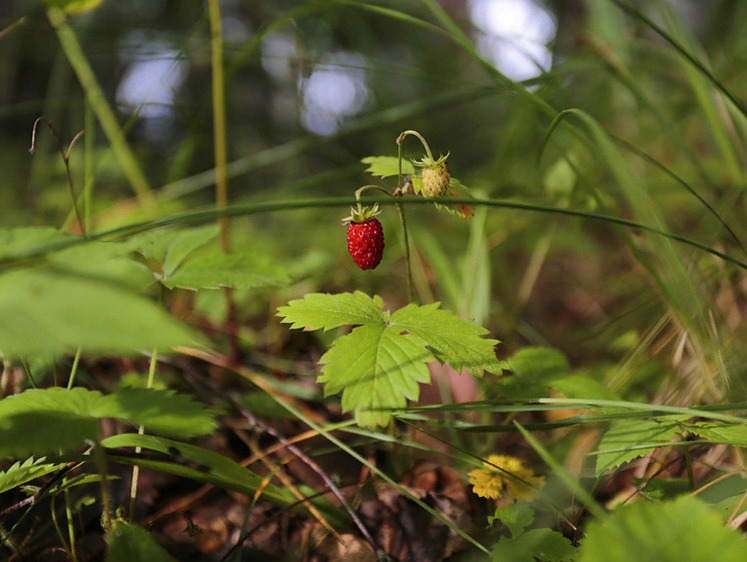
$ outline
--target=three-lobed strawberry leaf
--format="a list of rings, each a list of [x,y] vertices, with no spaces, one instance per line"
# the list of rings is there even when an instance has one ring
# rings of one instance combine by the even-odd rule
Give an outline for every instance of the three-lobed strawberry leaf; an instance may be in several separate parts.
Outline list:
[[[283,317],[282,323],[291,323],[291,329],[307,328],[313,330],[323,329],[324,331],[347,325],[359,325],[379,323],[383,326],[389,317],[382,310],[384,304],[382,299],[378,296],[370,297],[359,290],[354,293],[344,293],[335,295],[315,293],[308,294],[302,299],[292,301],[286,306],[278,307],[278,316]]]
[[[342,392],[342,411],[353,411],[358,424],[364,426],[386,425],[392,416],[389,410],[406,406],[407,400],[416,400],[419,395],[419,383],[429,382],[427,363],[435,359],[458,370],[466,370],[476,376],[482,375],[483,371],[498,372],[500,366],[495,357],[494,347],[499,341],[484,338],[488,330],[461,320],[448,311],[440,309],[439,303],[422,306],[411,304],[390,314],[382,310],[383,300],[377,296],[371,297],[359,291],[334,295],[309,294],[278,309],[278,315],[293,328],[322,329],[327,330],[346,325],[359,326],[338,339],[319,361],[323,366],[318,382],[326,383],[325,394],[329,395]]]
[[[428,383],[429,373],[426,363],[434,358],[425,347],[425,342],[416,336],[400,333],[401,329],[376,323],[359,326],[348,334],[336,340],[332,348],[323,355],[320,361],[324,366],[318,381],[326,383],[325,396],[342,391],[342,411],[354,411],[357,423],[362,426],[386,426],[391,416],[389,409],[406,407],[406,399],[415,400],[419,395],[418,383]]]

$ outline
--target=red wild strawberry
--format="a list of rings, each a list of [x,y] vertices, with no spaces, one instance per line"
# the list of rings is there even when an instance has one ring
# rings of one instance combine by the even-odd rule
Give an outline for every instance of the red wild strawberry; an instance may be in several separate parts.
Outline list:
[[[422,169],[421,175],[422,191],[426,197],[437,197],[444,196],[447,192],[450,182],[450,176],[445,163],[449,155],[448,152],[446,156],[440,156],[437,161],[427,156],[420,161],[414,163]]]
[[[352,214],[343,221],[347,223],[347,247],[356,264],[363,270],[373,269],[378,266],[382,258],[384,246],[384,237],[382,225],[375,217],[378,212],[378,205],[372,208],[352,209]]]

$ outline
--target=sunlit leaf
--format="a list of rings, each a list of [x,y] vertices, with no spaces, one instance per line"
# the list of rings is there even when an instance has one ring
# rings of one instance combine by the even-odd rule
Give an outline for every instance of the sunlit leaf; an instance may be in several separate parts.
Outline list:
[[[116,283],[63,270],[46,267],[33,269],[11,271],[0,276],[0,350],[7,356],[58,355],[74,352],[80,347],[87,353],[132,353],[138,350],[158,348],[164,351],[179,345],[191,345],[200,340],[196,333],[181,324],[156,304]]]
[[[333,346],[319,361],[324,365],[319,381],[326,383],[326,395],[342,392],[342,406],[344,411],[354,411],[357,422],[361,425],[385,425],[391,417],[387,409],[404,407],[408,400],[417,399],[419,391],[418,383],[429,381],[429,373],[425,363],[436,359],[458,370],[465,369],[479,377],[484,370],[496,371],[501,367],[495,357],[494,348],[498,341],[484,338],[488,331],[459,319],[451,312],[439,309],[439,304],[420,306],[411,304],[390,315],[382,311],[383,301],[379,296],[370,297],[360,292],[335,295],[310,294],[301,300],[295,300],[278,310],[278,315],[294,328],[329,329],[347,325],[359,325],[350,333],[336,340]]]
[[[82,445],[87,440],[97,440],[102,418],[117,418],[135,426],[144,425],[146,430],[177,437],[191,437],[210,433],[215,427],[212,418],[203,406],[193,401],[190,397],[176,394],[171,391],[125,388],[108,395],[78,387],[70,389],[53,387],[45,389],[30,389],[0,400],[0,458],[30,456],[65,450]]]
[[[379,324],[359,326],[348,334],[336,340],[332,348],[319,359],[323,366],[323,375],[318,378],[318,382],[326,382],[325,394],[330,395],[342,391],[342,411],[354,411],[357,423],[363,426],[386,425],[390,418],[390,413],[386,411],[371,411],[372,409],[405,407],[407,399],[416,400],[419,395],[419,383],[425,383],[431,379],[425,362],[433,359],[420,338],[410,335],[400,335],[400,329]]]
[[[683,424],[683,427],[693,433],[705,439],[715,442],[728,444],[740,447],[747,447],[747,426],[743,425],[731,425],[715,422],[698,422],[694,423]]]
[[[188,438],[211,433],[217,427],[213,418],[201,403],[194,401],[189,395],[179,394],[169,390],[158,390],[138,388],[122,388],[109,395],[101,396],[92,410],[92,415],[99,418],[115,418],[127,421],[136,426],[142,425],[147,432],[174,437]]]
[[[739,562],[747,560],[747,544],[739,533],[725,527],[717,514],[696,498],[684,494],[674,501],[658,504],[640,500],[629,506],[620,507],[605,520],[595,520],[590,523],[581,547],[579,561],[584,562],[628,562],[632,560],[708,562]]]
[[[369,166],[365,171],[372,175],[383,178],[397,176],[399,172],[398,158],[393,156],[367,156],[360,161]],[[408,160],[402,159],[402,173],[409,175],[415,174],[415,166]]]
[[[46,462],[45,456],[37,459],[30,457],[22,463],[20,461],[15,463],[5,471],[0,472],[0,494],[32,480],[55,471],[64,466],[64,464],[52,463]]]
[[[163,284],[170,288],[182,288],[195,290],[202,289],[213,289],[221,287],[248,288],[283,285],[289,283],[289,278],[286,272],[269,258],[265,256],[250,254],[231,254],[216,253],[193,258],[177,269],[171,274],[163,278]]]
[[[597,475],[653,451],[656,447],[671,440],[679,430],[681,417],[668,417],[661,420],[646,420],[632,419],[613,423],[600,442],[598,449],[601,453],[597,456],[596,469]],[[652,443],[656,445],[646,448],[646,443]]]
[[[286,306],[279,307],[277,315],[283,318],[282,323],[291,323],[291,328],[307,328],[313,330],[321,329],[328,330],[345,325],[359,325],[373,323],[383,325],[388,317],[382,312],[383,302],[379,296],[371,297],[360,291],[353,293],[345,293],[333,295],[316,293],[307,294],[303,299],[293,300]]]
[[[476,376],[482,376],[483,371],[500,372],[500,366],[495,356],[494,346],[500,343],[496,340],[484,338],[489,332],[481,327],[461,320],[451,312],[440,308],[438,303],[421,306],[411,304],[393,313],[389,325],[417,336],[431,349],[437,360],[443,364],[447,363],[457,371],[464,369]]]

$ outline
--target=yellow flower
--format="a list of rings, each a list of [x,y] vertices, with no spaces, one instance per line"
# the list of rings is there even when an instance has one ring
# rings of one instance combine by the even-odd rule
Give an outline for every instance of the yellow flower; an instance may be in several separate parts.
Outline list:
[[[533,488],[544,486],[545,480],[543,476],[536,476],[532,470],[524,466],[524,461],[515,457],[500,455],[490,455],[484,464],[486,469],[473,469],[469,474],[474,493],[482,497],[491,498],[499,498],[504,490],[517,500],[532,499],[534,492]]]

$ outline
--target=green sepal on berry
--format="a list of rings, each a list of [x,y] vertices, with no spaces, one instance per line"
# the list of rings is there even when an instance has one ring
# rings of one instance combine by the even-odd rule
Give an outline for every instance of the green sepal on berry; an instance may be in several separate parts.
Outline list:
[[[369,208],[360,206],[351,209],[351,215],[342,220],[347,226],[347,247],[357,266],[363,270],[373,269],[377,267],[382,259],[384,246],[384,237],[382,225],[376,217],[380,213],[378,205]]]
[[[440,197],[447,194],[450,184],[450,175],[446,165],[446,161],[450,153],[441,156],[435,161],[431,156],[425,156],[419,161],[414,161],[413,164],[418,167],[422,168],[421,175],[421,191],[424,196],[429,197]]]

